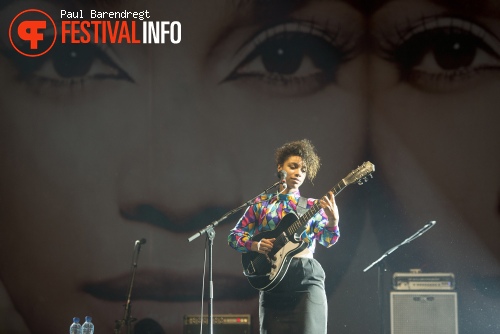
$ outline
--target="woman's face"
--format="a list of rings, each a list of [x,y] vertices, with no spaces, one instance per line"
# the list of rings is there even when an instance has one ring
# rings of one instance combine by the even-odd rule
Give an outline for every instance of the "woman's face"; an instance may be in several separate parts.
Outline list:
[[[91,315],[99,331],[112,331],[115,320],[122,318],[130,277],[131,256],[135,240],[142,238],[148,240],[141,250],[132,296],[132,316],[140,320],[148,317],[159,323],[166,332],[181,332],[183,314],[199,314],[204,254],[204,236],[188,244],[187,238],[274,182],[271,164],[265,164],[281,143],[306,137],[314,143],[323,159],[323,170],[335,170],[336,176],[325,172],[317,177],[314,193],[319,197],[333,184],[334,178],[352,169],[362,159],[366,103],[363,76],[366,63],[355,47],[363,26],[361,15],[344,2],[311,1],[296,7],[285,1],[268,7],[265,2],[199,1],[176,2],[154,1],[117,4],[116,9],[149,10],[152,20],[176,20],[182,23],[182,42],[177,45],[114,45],[107,48],[91,45],[57,46],[48,57],[31,60],[3,51],[0,60],[0,149],[2,153],[0,199],[0,219],[3,229],[0,245],[0,264],[0,278],[31,331],[59,332],[65,330],[73,316]],[[218,225],[214,248],[214,283],[215,313],[252,313],[256,320],[257,296],[242,276],[238,254],[228,251],[226,236],[238,217],[233,217]],[[60,9],[54,2],[16,1],[2,9],[2,21],[9,21],[25,8]]]
[[[293,191],[298,191],[299,188],[303,183],[307,174],[307,170],[301,157],[299,156],[289,156],[282,164],[278,165],[278,172],[283,170],[287,173],[285,181],[287,185],[287,192]]]
[[[483,332],[473,326],[490,324],[498,310],[498,298],[493,297],[500,289],[498,285],[500,252],[499,196],[500,184],[498,173],[500,169],[499,95],[500,87],[500,12],[495,1],[485,1],[483,5],[446,7],[426,1],[409,1],[404,3],[393,1],[381,6],[372,16],[370,30],[378,48],[370,57],[370,115],[372,151],[383,181],[393,193],[400,208],[404,205],[403,220],[396,224],[384,219],[385,229],[401,230],[400,224],[409,226],[413,232],[430,220],[437,220],[437,226],[421,239],[423,257],[428,259],[429,270],[455,272],[460,290],[459,299],[469,315],[463,317],[479,319],[479,323],[461,325],[464,332]]]

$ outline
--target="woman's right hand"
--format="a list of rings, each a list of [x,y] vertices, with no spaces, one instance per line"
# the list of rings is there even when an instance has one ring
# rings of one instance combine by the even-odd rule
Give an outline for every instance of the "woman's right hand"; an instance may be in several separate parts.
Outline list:
[[[272,250],[274,241],[277,239],[273,238],[271,239],[266,239],[264,238],[259,241],[254,241],[251,246],[251,250],[262,254],[266,254],[266,255]]]

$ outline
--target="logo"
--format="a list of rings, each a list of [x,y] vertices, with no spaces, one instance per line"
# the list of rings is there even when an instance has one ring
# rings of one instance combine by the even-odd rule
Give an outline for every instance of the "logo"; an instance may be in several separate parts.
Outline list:
[[[57,41],[59,45],[70,44],[160,44],[179,44],[181,40],[181,23],[177,21],[147,21],[143,19],[151,18],[148,10],[138,11],[123,10],[117,11],[100,11],[92,9],[86,12],[90,15],[90,20],[85,18],[84,9],[74,12],[69,12],[61,9],[61,18],[57,20],[58,26],[50,15],[40,9],[27,9],[16,15],[10,23],[9,32],[10,43],[15,50],[26,57],[38,57],[44,55],[52,49]]]
[[[32,57],[37,57],[46,54],[55,44],[57,36],[57,28],[53,19],[46,12],[36,9],[28,9],[18,14],[12,21],[9,28],[9,37],[11,44],[16,51],[25,56]]]

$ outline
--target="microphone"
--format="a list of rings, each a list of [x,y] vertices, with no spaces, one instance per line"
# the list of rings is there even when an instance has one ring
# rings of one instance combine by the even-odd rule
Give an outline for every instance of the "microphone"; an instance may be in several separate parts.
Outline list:
[[[422,228],[418,231],[418,233],[422,233],[422,234],[431,228],[436,224],[436,221],[431,221]]]
[[[287,172],[283,170],[280,170],[277,174],[277,175],[280,180],[279,184],[280,182],[286,190],[287,186],[287,185],[285,180],[287,176]]]
[[[147,239],[143,238],[139,240],[136,240],[135,242],[133,255],[132,264],[132,269],[134,269],[137,265],[138,258],[141,248],[142,244],[145,244]]]
[[[412,241],[425,233],[436,224],[436,221],[431,221],[423,227],[414,234],[414,235],[407,239],[408,242]]]
[[[429,223],[425,225],[422,229],[422,233],[426,232],[436,224],[436,221],[430,221]]]

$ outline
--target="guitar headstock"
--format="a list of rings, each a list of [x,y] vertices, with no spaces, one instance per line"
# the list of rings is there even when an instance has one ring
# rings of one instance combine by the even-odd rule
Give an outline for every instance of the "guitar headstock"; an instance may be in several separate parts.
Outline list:
[[[352,171],[343,179],[347,186],[348,185],[356,182],[361,185],[363,184],[363,183],[368,181],[368,176],[373,177],[372,174],[375,170],[375,167],[371,162],[367,161],[368,162],[364,162],[361,166]]]

